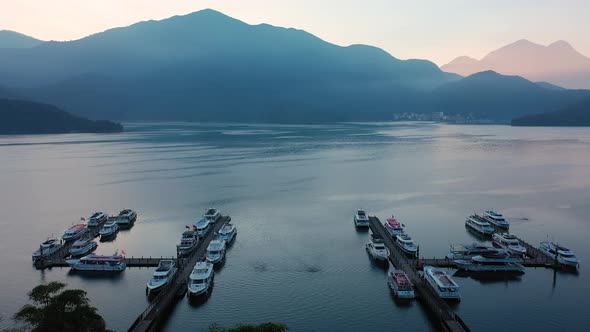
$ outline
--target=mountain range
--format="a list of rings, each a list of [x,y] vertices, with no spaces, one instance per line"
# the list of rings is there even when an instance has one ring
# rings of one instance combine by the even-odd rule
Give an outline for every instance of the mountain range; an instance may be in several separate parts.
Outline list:
[[[440,68],[443,70],[465,76],[487,70],[492,70],[505,75],[518,75],[533,81],[539,81],[548,82],[563,87],[573,89],[590,89],[590,59],[577,51],[566,41],[560,40],[546,46],[541,45],[522,39],[489,53],[480,60],[465,56],[461,56]]]
[[[5,48],[28,48],[39,45],[44,42],[37,39],[20,33],[8,30],[0,30],[0,49]]]
[[[590,126],[590,98],[585,99],[572,105],[566,107],[558,111],[538,114],[527,115],[512,120],[511,124],[514,126]]]
[[[482,118],[506,122],[515,117],[534,113],[554,111],[590,96],[590,91],[567,90],[548,83],[534,83],[522,78],[486,72],[464,77],[442,71],[432,62],[424,60],[401,60],[376,47],[364,45],[337,46],[304,31],[262,24],[250,25],[212,10],[204,10],[187,15],[172,17],[164,20],[142,22],[126,27],[112,29],[70,42],[44,42],[28,47],[0,49],[0,94],[51,104],[77,115],[93,119],[258,122],[320,122],[390,120],[393,113],[410,112],[418,113],[440,111],[459,114],[470,113]]]

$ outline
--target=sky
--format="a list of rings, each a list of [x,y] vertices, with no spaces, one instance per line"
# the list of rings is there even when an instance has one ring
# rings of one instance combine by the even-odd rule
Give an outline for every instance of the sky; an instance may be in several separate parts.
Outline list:
[[[461,55],[468,55],[479,59],[490,51],[520,39],[525,39],[546,45],[557,40],[566,40],[583,54],[590,57],[590,0],[377,0],[286,0],[282,1],[256,0],[36,0],[0,0],[0,29],[12,30],[44,40],[74,40],[115,27],[119,27],[150,19],[158,20],[177,15],[181,15],[207,8],[214,9],[250,24],[266,23],[278,26],[289,27],[305,30],[327,41],[344,46],[352,44],[367,44],[382,48],[399,59],[415,58],[431,60],[440,66]]]

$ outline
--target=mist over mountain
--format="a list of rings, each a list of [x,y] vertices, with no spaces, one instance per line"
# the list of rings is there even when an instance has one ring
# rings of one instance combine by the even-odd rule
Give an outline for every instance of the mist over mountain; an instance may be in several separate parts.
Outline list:
[[[8,30],[0,30],[0,49],[5,48],[28,48],[36,46],[44,42],[34,38],[20,33]]]
[[[449,113],[471,113],[481,118],[506,122],[517,116],[555,110],[577,101],[590,92],[564,90],[548,83],[536,84],[519,77],[505,76],[490,72],[473,75],[465,78],[444,72],[431,62],[424,60],[400,60],[378,48],[365,45],[338,46],[324,41],[304,31],[277,27],[265,24],[250,25],[212,10],[205,10],[160,21],[145,21],[126,27],[113,29],[71,42],[46,42],[30,49],[4,49],[0,54],[0,83],[11,96],[52,104],[76,115],[93,119],[179,121],[273,122],[291,123],[390,120],[394,114],[403,112],[422,113],[441,111]],[[474,62],[466,57],[464,63]]]
[[[518,75],[533,81],[545,81],[560,86],[573,89],[590,89],[590,59],[577,51],[568,43],[562,40],[553,43],[547,46],[540,45],[523,39],[491,52],[479,61],[465,56],[461,56],[441,67],[444,71],[456,73],[465,76],[487,70],[492,70],[505,75]]]

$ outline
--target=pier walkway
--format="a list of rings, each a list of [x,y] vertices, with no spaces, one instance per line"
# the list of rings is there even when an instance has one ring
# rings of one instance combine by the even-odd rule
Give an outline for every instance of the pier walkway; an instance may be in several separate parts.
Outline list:
[[[208,234],[200,241],[196,250],[188,257],[176,259],[179,270],[173,280],[152,300],[150,304],[138,317],[131,326],[128,331],[138,331],[142,332],[156,330],[160,319],[165,312],[171,309],[176,302],[178,298],[183,296],[187,290],[187,281],[192,269],[196,262],[204,259],[206,249],[209,243],[215,236],[214,234],[220,230],[223,226],[232,219],[228,216],[223,216],[220,220],[216,222],[213,228],[209,230]]]
[[[462,320],[450,307],[443,299],[439,297],[418,272],[419,261],[415,259],[408,259],[404,253],[396,246],[381,222],[377,217],[370,217],[368,222],[373,233],[381,235],[385,244],[390,252],[390,261],[399,269],[403,270],[407,274],[414,284],[418,299],[435,319],[439,327],[444,331],[457,332],[470,331],[466,324]]]

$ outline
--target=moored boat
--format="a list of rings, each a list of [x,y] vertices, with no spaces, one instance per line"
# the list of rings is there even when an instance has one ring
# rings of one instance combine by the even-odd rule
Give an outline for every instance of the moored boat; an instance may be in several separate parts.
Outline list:
[[[198,236],[201,238],[203,238],[208,232],[210,228],[210,222],[208,219],[204,218],[200,219],[202,220],[197,221],[197,223],[195,224]]]
[[[106,221],[108,217],[106,213],[102,212],[94,212],[88,219],[88,227],[96,227],[100,225]]]
[[[68,230],[67,229],[62,237],[62,238],[65,242],[72,241],[77,239],[88,232],[88,229],[86,224],[78,224],[71,226]]]
[[[165,285],[172,281],[178,270],[174,261],[172,260],[161,260],[158,266],[154,272],[151,278],[147,283],[146,287],[148,294],[157,292],[164,288]]]
[[[387,278],[387,283],[396,298],[403,299],[411,299],[415,298],[415,294],[413,284],[407,275],[404,271],[395,269],[390,267]]]
[[[450,252],[446,257],[453,260],[456,259],[465,259],[484,254],[493,254],[504,251],[504,249],[499,249],[495,247],[483,245],[484,244],[472,243],[474,244],[462,245],[451,245]]]
[[[385,223],[384,224],[386,230],[388,231],[392,238],[394,238],[398,235],[400,235],[404,233],[403,227],[401,223],[392,215],[392,217],[387,219]]]
[[[353,220],[356,227],[369,227],[369,218],[367,214],[363,209],[359,209],[354,216]]]
[[[198,296],[207,293],[210,289],[212,285],[214,277],[213,264],[208,262],[197,262],[193,268],[189,277],[187,288],[189,296]]]
[[[118,272],[122,271],[126,268],[126,264],[125,257],[116,252],[111,256],[93,254],[85,256],[79,259],[69,259],[65,261],[73,270],[86,271],[94,271],[101,272],[99,271],[110,272]]]
[[[442,269],[431,266],[424,266],[424,276],[428,283],[439,296],[444,299],[451,299],[460,300],[461,296],[459,291],[459,287],[449,275]]]
[[[134,211],[130,209],[124,209],[119,212],[119,214],[116,219],[119,226],[124,227],[128,227],[136,221],[137,217],[137,213]]]
[[[494,211],[490,210],[483,212],[483,218],[492,224],[498,227],[505,228],[509,228],[510,224],[503,215]]]
[[[366,244],[366,249],[372,258],[381,261],[386,261],[389,257],[390,253],[388,249],[385,245],[382,237],[377,234],[372,233],[370,242]]]
[[[60,239],[54,238],[48,238],[48,239],[40,244],[39,249],[36,250],[32,255],[32,260],[36,260],[40,258],[49,256],[58,251],[62,248],[62,242]]]
[[[509,272],[524,273],[524,269],[521,258],[511,256],[508,252],[493,254],[475,256],[469,259],[459,260],[455,260],[453,261],[457,267],[462,270],[476,272]]]
[[[480,216],[476,214],[473,214],[466,219],[465,224],[466,226],[475,231],[483,235],[490,235],[494,232],[494,228],[490,225],[490,223]]]
[[[118,226],[117,220],[108,220],[105,225],[100,229],[99,234],[101,238],[101,240],[105,240],[113,238],[117,233],[119,230],[119,224]]]
[[[190,229],[183,232],[181,238],[180,242],[177,246],[177,251],[178,255],[182,256],[187,255],[194,251],[196,249],[199,242],[199,237],[197,233],[196,229],[190,230]]]
[[[236,237],[237,233],[237,228],[234,224],[230,223],[229,223],[225,225],[219,230],[218,237],[219,240],[225,240],[228,245],[231,244]]]
[[[523,256],[527,254],[527,249],[521,244],[519,239],[515,236],[510,234],[502,233],[494,233],[493,236],[493,243],[498,246],[507,250],[512,254],[518,256]]]
[[[574,252],[567,248],[558,244],[558,243],[552,241],[540,242],[540,250],[548,256],[552,258],[556,258],[559,264],[567,267],[571,267],[578,268],[580,262],[577,258]]]
[[[97,248],[97,243],[91,239],[86,238],[82,238],[75,241],[70,248],[69,251],[72,257],[76,257],[81,256],[88,254]]]
[[[204,217],[205,219],[209,220],[210,223],[214,223],[218,221],[221,217],[221,213],[215,208],[210,208],[205,212]]]
[[[417,247],[410,236],[406,234],[396,235],[395,243],[401,250],[407,254],[414,255],[416,255],[417,251]]]
[[[206,260],[211,263],[214,264],[220,263],[224,260],[226,252],[226,242],[222,240],[212,240],[209,244],[207,248],[206,255]]]

